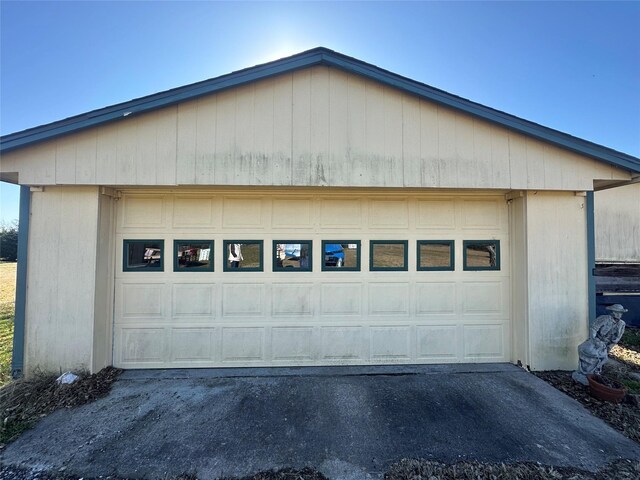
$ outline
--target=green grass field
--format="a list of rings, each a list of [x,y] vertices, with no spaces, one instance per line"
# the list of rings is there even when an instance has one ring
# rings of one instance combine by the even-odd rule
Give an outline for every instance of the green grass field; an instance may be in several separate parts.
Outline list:
[[[0,263],[0,386],[9,382],[11,378],[11,359],[13,342],[14,310],[16,275],[16,263]]]

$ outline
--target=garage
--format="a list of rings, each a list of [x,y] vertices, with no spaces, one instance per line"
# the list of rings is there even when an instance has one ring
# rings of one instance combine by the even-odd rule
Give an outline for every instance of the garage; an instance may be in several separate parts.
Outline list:
[[[124,368],[171,368],[509,362],[534,370],[575,369],[578,345],[585,340],[596,311],[592,270],[595,265],[594,191],[633,183],[640,169],[640,159],[496,110],[327,49],[318,48],[269,63],[104,108],[2,137],[0,179],[21,184],[20,209],[23,259],[18,270],[15,336],[24,350],[14,349],[13,375],[40,370],[100,369],[109,364]]]
[[[114,365],[124,368],[141,368],[297,365],[319,365],[509,361],[510,355],[508,209],[504,195],[471,193],[439,194],[403,191],[345,190],[315,192],[310,191],[257,189],[208,190],[171,193],[124,191],[117,205],[117,248],[115,294]],[[144,265],[144,259],[128,267],[128,255],[135,257],[140,245],[149,253],[152,265]],[[230,267],[230,249],[237,244],[244,256],[239,269]],[[297,260],[299,246],[310,251],[308,266]],[[341,262],[331,261],[328,248],[341,248]],[[295,250],[282,264],[278,248]],[[488,258],[492,246],[498,246],[497,258]],[[190,250],[196,257],[179,262]]]

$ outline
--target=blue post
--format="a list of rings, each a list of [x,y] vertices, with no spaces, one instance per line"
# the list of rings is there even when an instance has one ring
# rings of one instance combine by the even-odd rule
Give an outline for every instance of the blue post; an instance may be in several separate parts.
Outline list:
[[[589,191],[586,196],[587,234],[588,276],[589,319],[589,326],[595,321],[596,315],[596,297],[595,278],[593,272],[595,268],[595,228],[594,205],[594,191]]]
[[[27,268],[28,246],[30,215],[30,196],[31,194],[29,186],[20,186],[20,193],[19,219],[17,265],[15,312],[12,364],[12,375],[15,380],[23,375],[24,359],[25,320],[26,304],[27,276]]]

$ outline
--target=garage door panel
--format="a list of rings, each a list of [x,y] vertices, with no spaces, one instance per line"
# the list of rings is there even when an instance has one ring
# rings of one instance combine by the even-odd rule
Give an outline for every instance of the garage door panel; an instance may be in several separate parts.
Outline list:
[[[409,315],[410,295],[410,284],[407,282],[392,282],[388,283],[377,283],[369,284],[369,315],[400,315],[405,316]]]
[[[191,284],[173,284],[172,313],[174,318],[186,317],[190,318],[199,317],[215,318],[216,314],[215,309],[215,305],[218,300],[215,284],[199,284],[201,283]]]
[[[214,360],[214,349],[216,329],[212,328],[173,328],[171,331],[171,357],[172,361],[193,363],[200,362],[209,363]]]
[[[264,360],[265,346],[265,327],[243,327],[239,328],[231,327],[224,327],[222,330],[222,362],[254,362]]]
[[[154,321],[164,317],[165,305],[165,295],[166,285],[162,284],[143,284],[123,283],[121,286],[121,297],[122,301],[121,308],[121,315],[123,319],[132,318],[138,319],[142,318]]]
[[[174,201],[173,212],[173,227],[180,229],[197,229],[218,227],[221,222],[221,213],[219,210],[218,202],[214,202],[214,199],[209,197],[176,197]]]
[[[342,229],[359,230],[363,227],[362,201],[358,199],[348,198],[339,198],[335,199],[320,199],[320,223],[324,228],[331,229]]]
[[[363,285],[360,283],[333,283],[329,284],[323,283],[320,288],[321,296],[321,314],[324,316],[359,316],[362,311],[362,305]]]
[[[504,328],[502,324],[487,324],[485,325],[465,325],[463,334],[464,344],[464,356],[465,360],[473,361],[479,359],[499,361],[504,359],[505,353],[503,347],[503,342]]]
[[[492,200],[490,201],[474,199],[475,200],[464,200],[461,205],[462,223],[462,228],[468,230],[499,230],[501,227],[501,209],[498,201]]]
[[[455,282],[420,282],[416,284],[416,315],[420,316],[435,315],[456,315],[457,295],[456,296],[457,286]]]
[[[154,228],[161,228],[165,226],[166,215],[164,196],[135,196],[135,197],[125,197],[124,214],[121,218],[123,228],[143,229]]]
[[[455,203],[453,199],[449,200],[418,200],[416,208],[416,227],[419,229],[430,229],[439,231],[453,230],[456,226]]]
[[[483,282],[466,282],[462,283],[463,310],[464,314],[483,315],[500,315],[504,313],[504,282],[500,281],[487,281]]]
[[[223,201],[223,228],[262,229],[265,227],[265,216],[263,213],[263,198],[247,198],[225,197]]]
[[[120,341],[118,342],[122,349],[120,353],[120,358],[122,363],[144,364],[145,363],[163,363],[166,358],[166,333],[164,328],[121,328],[119,331]]]
[[[266,288],[264,284],[253,283],[247,284],[237,283],[239,284],[224,284],[222,290],[222,315],[225,317],[234,317],[238,316],[245,317],[258,317],[265,316],[265,292]]]
[[[418,325],[416,328],[417,349],[416,356],[418,360],[445,361],[453,361],[459,358],[458,347],[460,343],[460,328],[455,325]]]
[[[304,229],[309,229],[313,227],[313,220],[312,216],[313,200],[310,198],[303,198],[297,197],[295,198],[284,199],[274,198],[272,206],[272,213],[271,224],[274,229],[285,229],[289,228]]]
[[[356,326],[350,327],[339,327],[321,327],[321,359],[328,360],[347,360],[351,361],[356,360],[364,360],[363,354],[364,349],[363,342],[365,332],[363,327]]]
[[[286,284],[273,284],[271,288],[272,308],[272,316],[293,316],[301,318],[313,316],[314,294],[315,290],[313,284],[288,283]]]
[[[312,361],[317,355],[314,347],[316,343],[314,336],[314,327],[274,327],[271,329],[272,339],[271,343],[272,349],[272,359],[278,361]]]
[[[369,226],[375,228],[400,228],[404,229],[408,228],[409,223],[408,202],[404,199],[395,199],[391,200],[373,200],[370,202],[369,219]]]
[[[412,334],[410,325],[404,326],[380,326],[370,327],[370,354],[372,359],[385,361],[402,360],[410,360],[412,357],[411,340]]]

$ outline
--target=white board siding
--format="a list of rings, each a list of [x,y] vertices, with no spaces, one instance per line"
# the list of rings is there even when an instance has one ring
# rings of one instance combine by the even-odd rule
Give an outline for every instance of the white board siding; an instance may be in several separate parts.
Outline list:
[[[482,362],[510,361],[510,260],[506,202],[502,196],[480,194],[446,195],[365,191],[354,192],[298,191],[202,190],[191,192],[183,190],[176,194],[157,192],[126,192],[117,205],[114,365],[131,368],[273,365],[320,365],[397,363]],[[165,242],[165,272],[121,272],[123,239],[162,238]],[[173,239],[214,239],[214,272],[173,273],[172,263]],[[273,239],[313,239],[313,272],[272,272],[271,248]],[[223,272],[223,239],[264,239],[264,272]],[[321,240],[361,239],[362,272],[321,272]],[[453,239],[456,243],[456,272],[419,272],[415,271],[417,239]],[[408,239],[409,272],[368,272],[370,239]],[[501,240],[502,271],[472,272],[462,270],[462,239],[494,238]],[[186,221],[184,213],[195,205],[199,218]],[[466,215],[464,209],[475,205],[474,216]],[[435,224],[427,212],[439,212]]]
[[[4,154],[0,166],[1,172],[18,172],[20,184],[43,185],[61,184],[96,185],[245,185],[410,187],[561,190],[593,190],[593,179],[629,179],[627,172],[412,96],[389,87],[328,67],[313,67],[233,89],[138,116],[132,115],[112,123]]]
[[[42,192],[32,192],[31,197],[31,210],[29,240],[25,334],[25,370],[30,373],[38,369],[54,372],[71,368],[91,368],[93,349],[96,273],[96,258],[98,223],[98,187],[48,187]]]
[[[640,183],[596,192],[594,201],[595,213],[596,261],[603,262],[623,262],[640,263]]]

